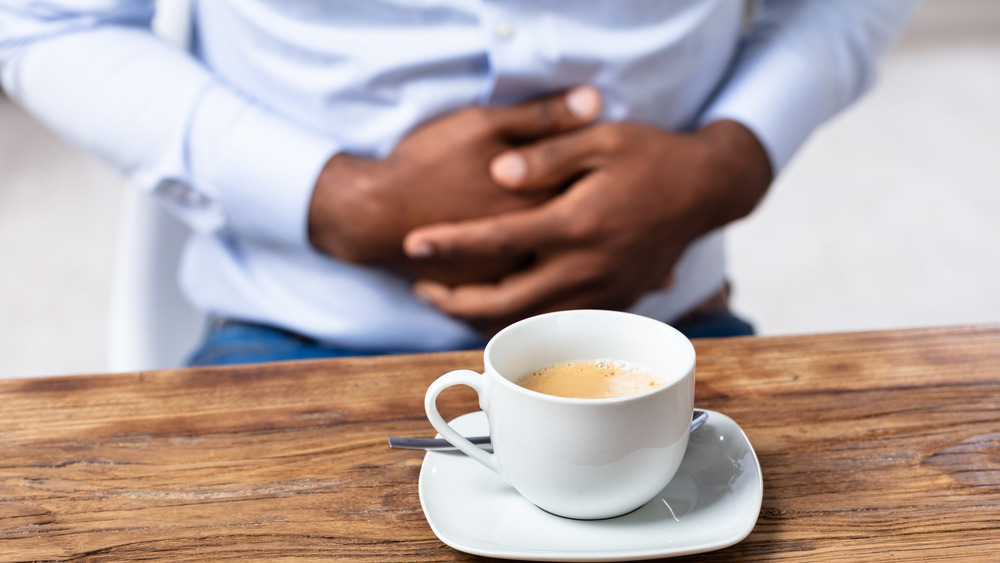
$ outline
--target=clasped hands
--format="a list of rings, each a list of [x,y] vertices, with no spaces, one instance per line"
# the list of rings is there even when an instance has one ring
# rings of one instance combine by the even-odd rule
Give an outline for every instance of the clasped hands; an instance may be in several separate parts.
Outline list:
[[[445,313],[467,321],[487,335],[520,318],[548,311],[572,308],[626,308],[648,291],[663,286],[681,253],[694,239],[750,212],[765,192],[772,176],[765,149],[748,129],[732,121],[717,121],[691,133],[673,133],[638,123],[597,122],[602,100],[593,88],[581,87],[511,107],[469,107],[433,120],[407,135],[385,159],[364,159],[341,153],[331,158],[320,175],[310,205],[308,224],[311,243],[319,250],[346,261],[389,268],[412,278],[415,293]]]

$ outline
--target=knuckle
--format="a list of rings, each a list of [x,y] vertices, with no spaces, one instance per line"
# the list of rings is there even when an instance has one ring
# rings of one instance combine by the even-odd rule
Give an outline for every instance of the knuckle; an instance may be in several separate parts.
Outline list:
[[[542,142],[532,148],[528,157],[536,166],[543,170],[550,168],[554,165],[562,160],[563,152],[559,144],[555,142]]]
[[[510,235],[503,229],[495,229],[490,232],[483,235],[483,239],[491,254],[496,255],[506,255],[515,252],[515,245]]]
[[[627,145],[627,138],[625,133],[620,127],[616,127],[606,123],[596,126],[595,133],[604,152],[608,152],[612,153],[621,151]]]
[[[543,101],[533,104],[532,118],[546,130],[560,130],[564,120],[562,116],[563,113],[561,103],[551,99],[548,99]]]
[[[495,317],[503,315],[515,309],[517,305],[514,298],[509,292],[498,291],[492,293],[491,298],[485,301],[485,306],[482,311],[483,316],[488,317]]]
[[[591,213],[579,213],[563,220],[563,227],[565,235],[568,241],[577,245],[588,244],[601,238],[601,229],[603,222],[598,212]]]

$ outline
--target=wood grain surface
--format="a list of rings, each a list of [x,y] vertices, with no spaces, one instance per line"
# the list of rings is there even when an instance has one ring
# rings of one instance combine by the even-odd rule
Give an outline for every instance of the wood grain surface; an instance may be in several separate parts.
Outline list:
[[[89,561],[466,561],[479,559],[447,547],[433,535],[420,509],[416,486],[422,453],[387,449],[387,435],[430,435],[422,409],[423,390],[448,369],[482,369],[480,352],[455,353],[310,361],[249,366],[0,381],[0,561],[72,560]],[[1000,325],[896,331],[698,341],[696,405],[726,413],[743,427],[760,457],[765,486],[762,510],[752,535],[733,547],[680,560],[735,561],[855,561],[910,560],[997,561],[1000,538]],[[450,390],[441,397],[441,410],[447,419],[475,408],[475,398],[470,390]]]

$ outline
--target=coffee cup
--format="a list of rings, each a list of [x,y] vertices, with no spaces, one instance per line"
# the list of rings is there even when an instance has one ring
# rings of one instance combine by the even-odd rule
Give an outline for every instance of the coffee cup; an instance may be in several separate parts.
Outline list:
[[[677,330],[662,322],[630,313],[600,310],[570,310],[540,315],[514,323],[496,334],[484,348],[484,374],[469,370],[452,371],[438,378],[427,390],[424,407],[431,424],[451,444],[499,476],[533,504],[555,515],[578,519],[602,519],[626,514],[648,502],[670,482],[682,460],[688,441],[694,394],[695,351],[690,341]],[[523,376],[551,366],[578,362],[619,363],[632,367],[638,366],[657,383],[630,394],[603,398],[564,397],[530,390],[516,383]],[[474,389],[489,422],[493,454],[478,448],[449,426],[436,409],[436,398],[446,388],[460,384]]]

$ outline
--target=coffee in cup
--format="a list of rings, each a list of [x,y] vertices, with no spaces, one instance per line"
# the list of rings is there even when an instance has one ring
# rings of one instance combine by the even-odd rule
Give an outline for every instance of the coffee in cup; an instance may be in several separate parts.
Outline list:
[[[515,383],[527,389],[545,394],[570,398],[594,399],[620,397],[645,392],[664,384],[654,373],[640,365],[625,360],[599,359],[597,360],[580,360],[556,364],[535,370],[516,379]]]

